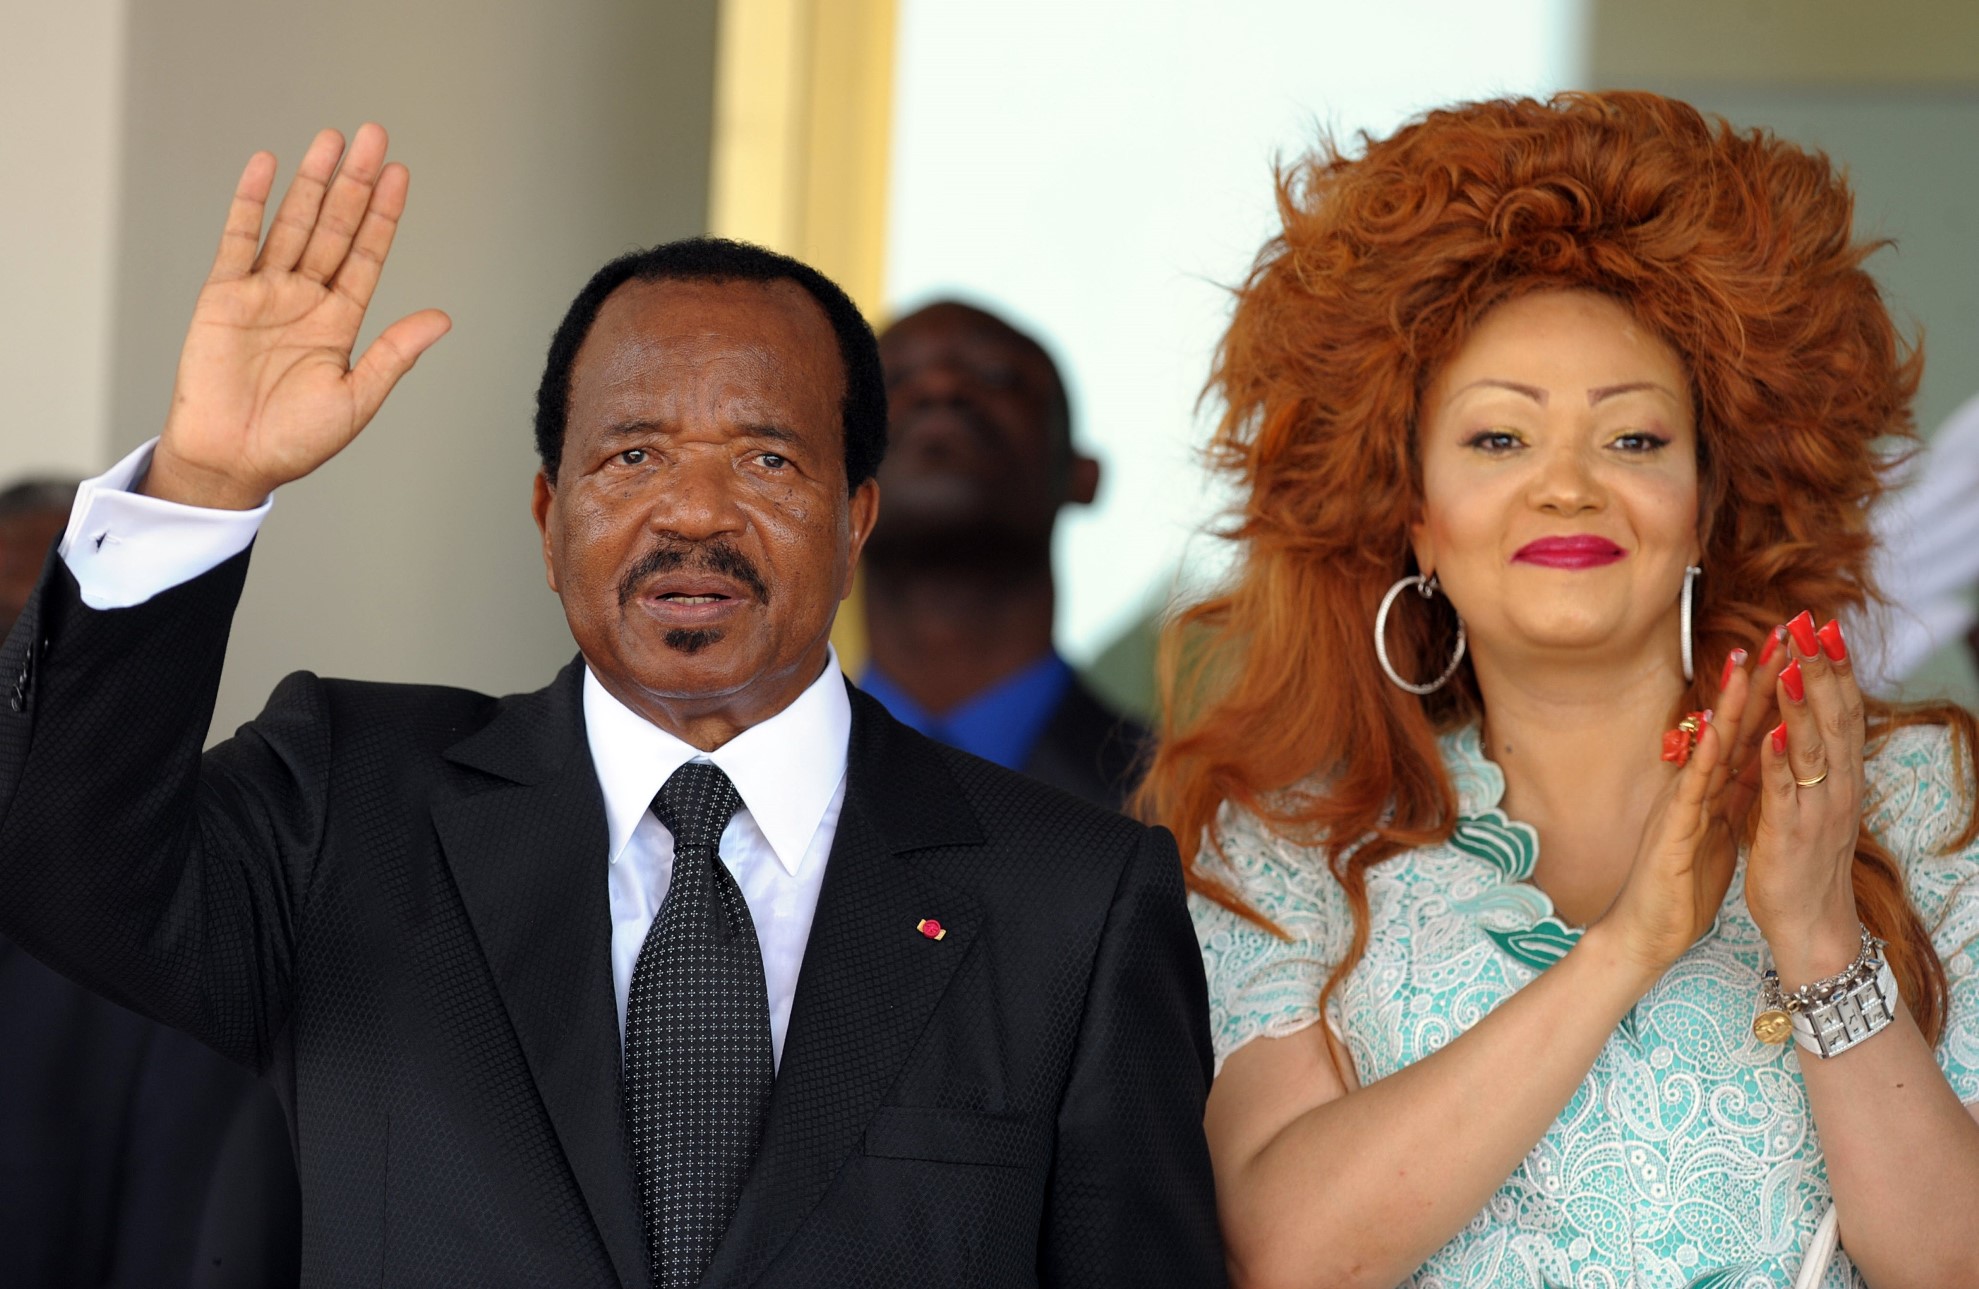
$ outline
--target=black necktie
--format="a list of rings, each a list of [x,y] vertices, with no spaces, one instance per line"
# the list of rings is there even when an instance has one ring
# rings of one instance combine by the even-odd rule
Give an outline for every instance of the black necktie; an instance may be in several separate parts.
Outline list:
[[[668,893],[639,953],[629,990],[623,1058],[625,1110],[652,1280],[657,1289],[689,1289],[699,1283],[730,1221],[758,1144],[775,1076],[761,952],[744,898],[717,854],[720,835],[742,803],[735,787],[717,766],[690,761],[673,774],[652,803],[652,811],[674,836],[675,855]]]

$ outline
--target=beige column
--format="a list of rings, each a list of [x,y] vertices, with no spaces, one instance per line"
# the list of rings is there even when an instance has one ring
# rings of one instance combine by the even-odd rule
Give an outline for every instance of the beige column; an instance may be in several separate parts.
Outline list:
[[[709,228],[718,235],[761,244],[807,262],[838,282],[875,322],[883,296],[888,160],[891,124],[895,0],[722,0]],[[858,674],[867,652],[857,590],[839,613],[833,637],[846,670]]]

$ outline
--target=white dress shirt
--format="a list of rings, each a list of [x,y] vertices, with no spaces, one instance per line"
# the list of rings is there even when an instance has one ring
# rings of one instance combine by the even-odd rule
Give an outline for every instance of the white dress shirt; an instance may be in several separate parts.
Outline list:
[[[803,955],[843,803],[851,718],[850,704],[834,651],[820,676],[788,707],[707,754],[645,720],[611,696],[587,667],[582,698],[588,744],[604,800],[608,833],[607,875],[612,923],[612,970],[621,1038],[631,978],[638,952],[670,886],[674,839],[648,808],[666,779],[687,760],[708,760],[728,774],[744,804],[722,835],[719,854],[747,901],[762,953],[774,1055],[779,1064]],[[129,492],[148,467],[155,439],[80,488],[59,551],[78,582],[83,603],[97,609],[130,607],[208,571],[250,546],[273,501],[251,511],[207,510]]]
[[[820,677],[785,709],[706,754],[634,713],[610,695],[587,667],[583,695],[587,737],[605,803],[609,836],[612,966],[622,1039],[631,978],[640,948],[669,888],[674,854],[673,838],[648,807],[671,773],[690,760],[708,760],[727,773],[744,803],[721,837],[720,854],[747,902],[762,954],[774,1055],[780,1061],[800,967],[843,802],[851,713],[846,688],[834,652]]]

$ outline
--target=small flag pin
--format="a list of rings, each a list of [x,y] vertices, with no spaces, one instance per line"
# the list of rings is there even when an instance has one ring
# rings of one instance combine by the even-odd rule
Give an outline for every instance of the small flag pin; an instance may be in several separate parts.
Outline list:
[[[917,929],[925,936],[933,940],[939,941],[945,938],[947,931],[937,919],[927,918],[917,922]]]

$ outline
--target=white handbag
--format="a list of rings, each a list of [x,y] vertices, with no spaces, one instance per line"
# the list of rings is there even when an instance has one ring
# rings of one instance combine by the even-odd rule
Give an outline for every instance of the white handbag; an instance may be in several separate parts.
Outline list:
[[[1815,1289],[1835,1257],[1839,1249],[1838,1212],[1832,1205],[1818,1225],[1808,1244],[1799,1273],[1795,1281],[1795,1289]]]

